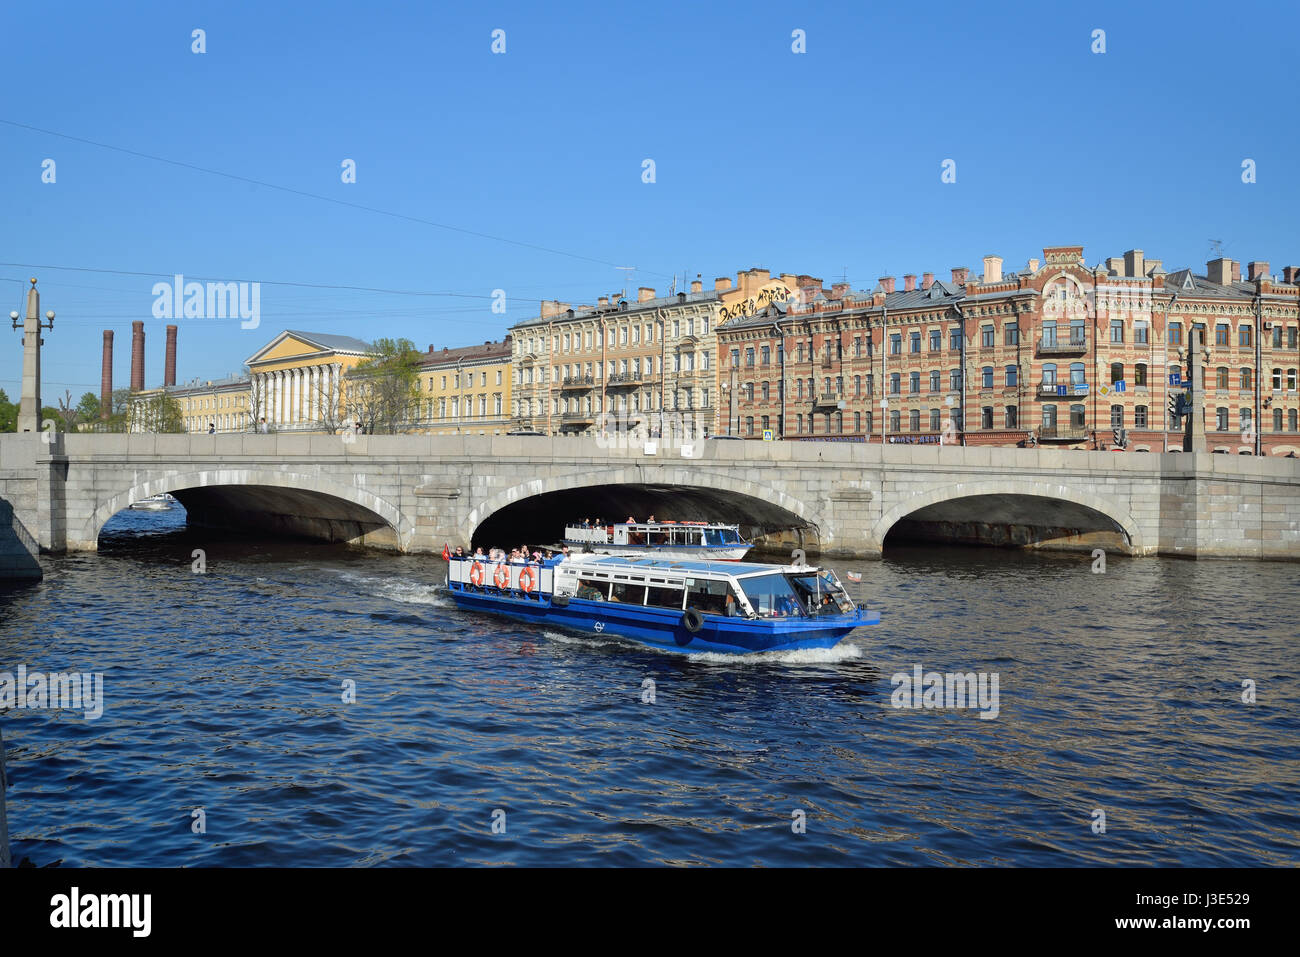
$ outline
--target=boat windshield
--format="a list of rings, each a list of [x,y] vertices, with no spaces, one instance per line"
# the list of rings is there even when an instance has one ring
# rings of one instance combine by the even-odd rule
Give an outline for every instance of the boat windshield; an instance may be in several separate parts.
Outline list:
[[[729,528],[711,528],[705,530],[706,545],[717,546],[741,544],[742,540],[737,530]]]
[[[853,605],[847,594],[829,573],[790,574],[790,580],[801,599],[804,609],[814,615],[849,613],[853,610]]]
[[[764,618],[799,617],[805,614],[805,605],[787,577],[780,572],[743,578],[740,583],[746,596],[757,615]]]

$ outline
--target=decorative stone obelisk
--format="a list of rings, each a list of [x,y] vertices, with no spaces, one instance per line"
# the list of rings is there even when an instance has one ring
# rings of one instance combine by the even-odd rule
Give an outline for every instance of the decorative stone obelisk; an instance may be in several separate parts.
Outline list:
[[[41,328],[52,329],[54,316],[52,311],[47,314],[48,324],[41,323],[39,307],[39,293],[36,287],[37,279],[33,277],[30,281],[32,286],[27,295],[26,314],[22,327],[24,332],[24,356],[20,406],[17,427],[18,432],[39,432],[41,427],[40,366]],[[14,329],[19,328],[17,312],[10,314]]]
[[[1189,378],[1188,394],[1190,402],[1184,436],[1184,451],[1202,453],[1206,453],[1206,442],[1204,412],[1204,386],[1203,359],[1208,358],[1208,352],[1204,348],[1204,331],[1193,327],[1189,336],[1189,345],[1185,355]]]

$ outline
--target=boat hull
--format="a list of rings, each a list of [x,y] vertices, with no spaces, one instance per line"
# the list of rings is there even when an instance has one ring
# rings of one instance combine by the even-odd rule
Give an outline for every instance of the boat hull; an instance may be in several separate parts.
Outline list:
[[[812,625],[805,619],[792,619],[788,622],[705,616],[697,634],[685,629],[681,611],[574,598],[564,605],[555,605],[544,599],[528,599],[452,588],[452,597],[459,608],[503,616],[518,621],[600,636],[613,635],[668,650],[696,653],[742,654],[832,647],[857,628],[880,622],[876,614],[826,616]]]

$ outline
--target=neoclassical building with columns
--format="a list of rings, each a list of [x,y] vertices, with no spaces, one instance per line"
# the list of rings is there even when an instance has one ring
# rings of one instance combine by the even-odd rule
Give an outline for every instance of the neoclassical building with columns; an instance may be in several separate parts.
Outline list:
[[[264,419],[270,431],[331,432],[344,425],[343,383],[346,373],[369,355],[370,346],[361,340],[347,336],[290,330],[285,330],[246,361],[250,373],[249,412],[256,429]]]

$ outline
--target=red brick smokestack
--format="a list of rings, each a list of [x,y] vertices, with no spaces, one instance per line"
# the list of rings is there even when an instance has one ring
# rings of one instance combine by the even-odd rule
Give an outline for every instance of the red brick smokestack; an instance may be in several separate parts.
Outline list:
[[[101,376],[101,419],[107,419],[111,413],[112,393],[113,347],[114,334],[112,330],[103,330],[103,342]]]
[[[144,342],[145,338],[143,321],[132,321],[132,345],[131,378],[130,388],[132,392],[144,390]]]
[[[176,359],[177,325],[167,325],[166,330],[166,346],[165,361],[164,386],[176,386]]]

